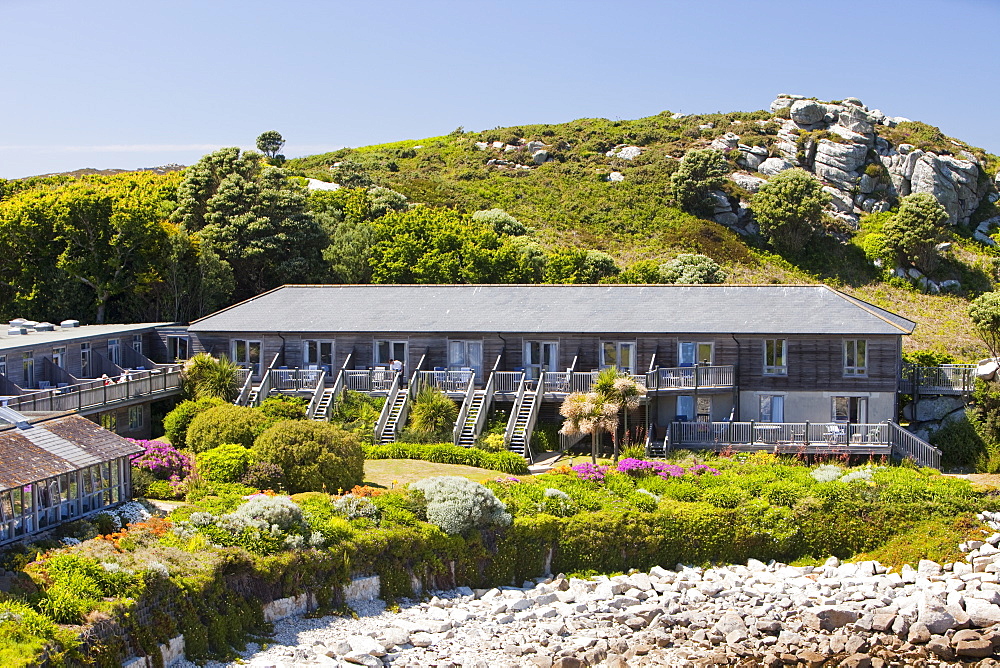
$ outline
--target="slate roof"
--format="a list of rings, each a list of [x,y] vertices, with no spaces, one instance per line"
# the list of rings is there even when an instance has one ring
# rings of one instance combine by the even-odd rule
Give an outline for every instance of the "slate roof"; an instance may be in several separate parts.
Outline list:
[[[0,324],[0,353],[21,348],[32,348],[41,345],[57,345],[62,343],[99,337],[119,335],[136,334],[156,328],[171,323],[139,323],[135,324],[118,324],[88,325],[64,329],[58,327],[53,331],[32,332],[24,335],[6,335],[7,327]]]
[[[13,426],[0,426],[0,491],[27,484],[63,473],[69,473],[90,465],[141,452],[143,448],[103,428],[84,417],[73,414],[58,414],[54,417],[31,418],[29,428],[23,429]]]
[[[535,333],[732,334],[897,335],[911,333],[915,325],[912,321],[822,285],[420,285],[286,285],[192,322],[191,332],[263,333],[364,332],[432,333],[443,332],[492,333],[501,332]]]

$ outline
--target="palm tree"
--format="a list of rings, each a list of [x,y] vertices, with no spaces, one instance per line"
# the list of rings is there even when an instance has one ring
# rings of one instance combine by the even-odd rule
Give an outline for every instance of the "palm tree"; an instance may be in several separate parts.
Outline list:
[[[639,406],[641,399],[646,393],[646,389],[640,385],[628,374],[614,367],[610,367],[601,371],[596,380],[593,388],[596,393],[608,400],[620,406],[624,412],[624,432],[627,438],[628,430],[628,412],[635,409]],[[619,446],[617,436],[617,424],[613,433],[614,455],[614,461],[618,461],[619,453]]]
[[[602,430],[607,430],[614,434],[617,429],[620,405],[597,392],[592,391],[586,393],[576,392],[569,394],[560,407],[560,414],[566,418],[560,431],[565,435],[584,434],[591,434],[592,463],[596,464],[599,437]]]
[[[225,357],[215,358],[205,353],[201,353],[190,358],[184,365],[182,373],[184,392],[194,399],[202,399],[212,397],[220,398],[227,402],[233,402],[239,394],[237,378],[238,365]]]

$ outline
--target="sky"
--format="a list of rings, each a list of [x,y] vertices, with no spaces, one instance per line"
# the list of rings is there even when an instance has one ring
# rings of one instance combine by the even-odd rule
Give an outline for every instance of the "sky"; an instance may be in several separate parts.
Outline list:
[[[224,145],[251,148],[260,132],[275,129],[287,140],[283,153],[290,158],[354,146],[443,135],[460,126],[473,131],[530,123],[558,123],[584,117],[632,119],[669,111],[687,113],[765,109],[778,93],[795,93],[827,100],[855,96],[872,108],[939,126],[947,134],[1000,155],[1000,89],[996,66],[1000,0],[806,2],[802,1],[549,0],[298,0],[291,2],[248,0],[0,0],[0,178],[15,178],[87,167],[132,169],[173,163],[192,164],[202,155]]]

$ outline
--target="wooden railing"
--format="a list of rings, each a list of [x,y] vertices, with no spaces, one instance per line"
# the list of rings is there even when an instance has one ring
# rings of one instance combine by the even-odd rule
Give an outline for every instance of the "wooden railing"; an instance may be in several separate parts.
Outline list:
[[[274,368],[277,363],[280,353],[275,353],[271,361],[263,373],[262,380],[257,393],[255,405],[259,405],[263,401],[269,396],[271,388],[271,382],[272,378],[270,373]]]
[[[475,427],[475,432],[477,439],[485,427],[490,409],[491,409],[494,398],[494,389],[499,367],[504,353],[503,349],[498,356],[484,388],[484,397],[483,402]]]
[[[453,444],[459,445],[460,435],[465,424],[475,393],[475,378],[473,374],[468,380],[466,389],[453,430]]]
[[[947,364],[936,366],[922,366],[904,363],[899,386],[901,392],[907,394],[970,394],[974,389],[975,385],[977,364]]]
[[[283,369],[279,368],[268,371],[271,389],[282,391],[302,391],[313,390],[325,375],[324,370],[303,369],[299,368],[293,369]]]
[[[888,426],[893,454],[905,459],[910,458],[920,465],[940,469],[942,452],[941,450],[921,439],[893,422],[889,422]]]
[[[9,407],[19,411],[65,411],[90,412],[139,399],[146,399],[162,395],[175,394],[181,390],[181,365],[174,365],[148,371],[138,371],[131,373],[121,382],[114,382],[106,384],[104,380],[89,381],[61,388],[57,388],[13,396],[6,400]]]
[[[410,411],[415,401],[420,389],[419,373],[425,362],[426,352],[420,359],[410,379],[408,386],[406,390],[408,394],[407,399],[402,407],[397,420],[397,426],[405,425]]]
[[[345,388],[349,390],[364,392],[388,392],[397,373],[387,369],[371,369],[353,370],[345,369]]]
[[[420,383],[423,385],[429,385],[443,392],[451,394],[457,394],[466,392],[469,381],[475,382],[475,371],[420,371]]]
[[[533,398],[528,421],[525,427],[525,435],[524,439],[525,447],[525,451],[524,456],[529,462],[533,462],[533,456],[531,448],[531,439],[540,410],[543,394],[541,391],[536,391]],[[543,385],[545,378],[546,372],[542,372],[539,382],[539,388]]]
[[[735,381],[735,367],[731,365],[716,365],[708,366],[697,365],[689,367],[658,368],[654,373],[647,375],[647,388],[652,390],[675,389],[691,389],[702,388],[709,389],[734,387]]]
[[[512,371],[498,371],[494,373],[495,378],[494,393],[509,394],[516,393],[520,382],[524,375],[522,372]]]
[[[749,421],[751,422],[672,422],[670,429],[670,448],[729,445],[739,446],[776,445],[804,446],[823,445],[867,445],[890,446],[889,425],[885,423],[860,424],[824,423],[770,423]]]
[[[236,369],[237,384],[242,387],[247,380],[251,377],[251,369],[241,367]]]
[[[346,368],[348,367],[353,356],[353,350],[347,357],[338,372],[332,387],[332,396],[330,404],[328,408],[328,417],[333,414],[337,403],[343,394],[345,387],[345,380]]]
[[[504,441],[505,447],[509,446],[516,424],[519,410],[524,400],[524,396],[527,390],[527,379],[525,373],[519,373],[520,377],[517,388],[513,404],[504,435]]]
[[[307,418],[311,420],[314,416],[317,408],[324,394],[325,388],[326,370],[320,370],[319,373],[320,374],[315,385],[309,405],[307,409]]]
[[[243,379],[240,391],[234,402],[236,405],[243,406],[247,405],[253,387],[251,374],[249,373],[250,369],[237,369],[237,380],[238,384],[242,374]],[[240,372],[246,372],[241,374]]]
[[[393,373],[394,377],[388,391],[385,403],[384,403],[374,430],[376,441],[381,439],[387,422],[391,414],[392,409],[400,389],[400,383],[401,373]]]

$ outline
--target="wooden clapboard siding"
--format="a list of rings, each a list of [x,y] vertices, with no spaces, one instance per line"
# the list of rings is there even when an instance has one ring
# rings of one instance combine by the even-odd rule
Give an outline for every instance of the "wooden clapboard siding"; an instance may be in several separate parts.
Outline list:
[[[763,348],[766,337],[740,339],[741,351],[739,370],[739,385],[744,389],[779,390],[870,391],[895,391],[898,380],[898,346],[897,337],[867,337],[868,353],[868,375],[864,377],[845,377],[843,373],[843,344],[845,337],[785,337],[788,342],[787,364],[788,376],[764,376],[763,371]]]

